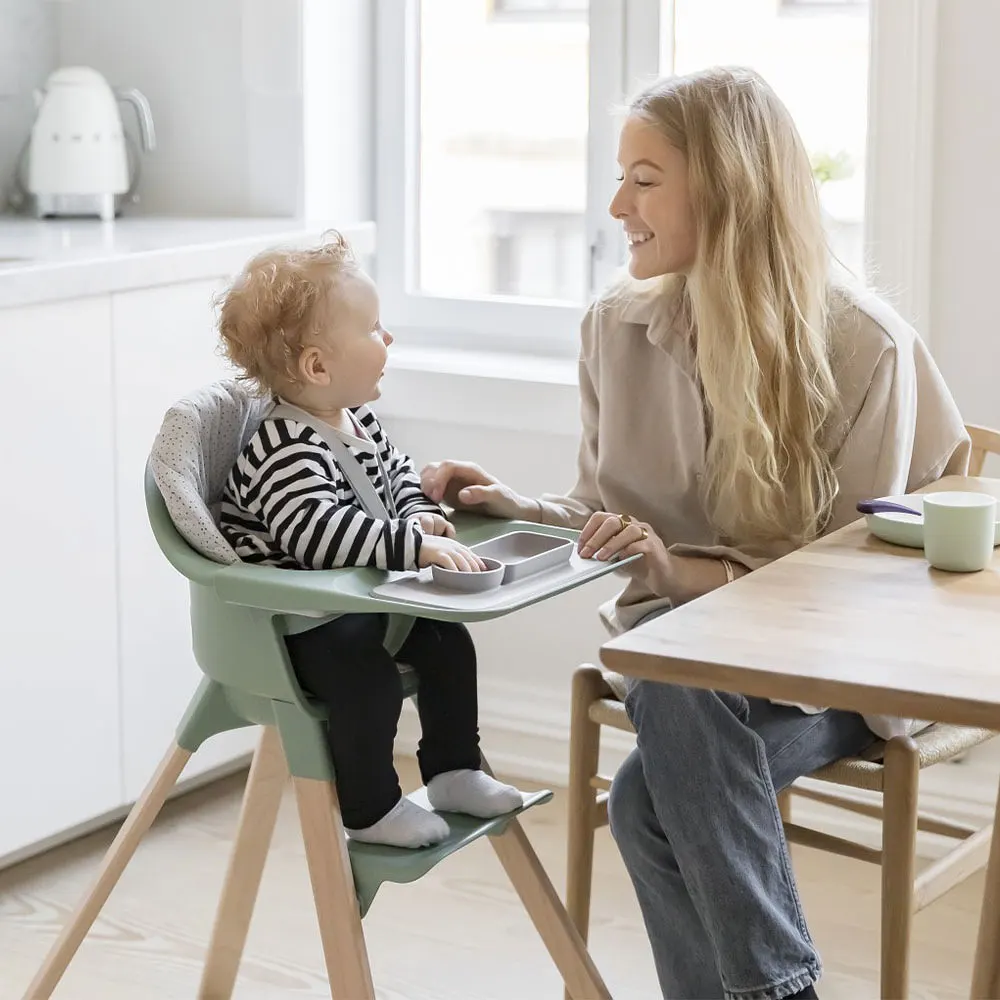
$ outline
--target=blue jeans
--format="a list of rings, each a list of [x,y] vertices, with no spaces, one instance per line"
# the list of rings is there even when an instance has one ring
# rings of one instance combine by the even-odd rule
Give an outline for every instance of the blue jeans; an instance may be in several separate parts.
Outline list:
[[[633,883],[650,941],[663,996],[669,1000],[723,998],[743,1000],[780,1000],[819,980],[822,965],[805,924],[775,795],[795,779],[842,757],[859,752],[875,739],[858,714],[833,710],[813,715],[755,698],[638,680],[631,685],[625,705],[638,734],[637,745],[614,777],[609,803],[610,826]]]

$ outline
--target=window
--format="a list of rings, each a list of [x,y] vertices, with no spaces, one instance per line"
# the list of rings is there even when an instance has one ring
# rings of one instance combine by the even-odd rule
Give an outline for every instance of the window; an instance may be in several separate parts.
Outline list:
[[[529,298],[552,297],[568,301],[582,301],[587,293],[584,284],[584,246],[580,236],[583,229],[583,214],[578,212],[504,211],[494,213],[489,227],[493,235],[493,270],[491,284],[496,294]]]
[[[589,297],[622,261],[624,248],[618,227],[605,212],[615,188],[615,124],[610,113],[628,94],[623,12],[627,4],[650,6],[650,0],[605,0],[591,7],[583,0],[383,0],[378,9],[377,219],[379,227],[378,273],[386,319],[403,329],[468,336],[471,332],[506,340],[521,335],[530,349],[574,351],[581,314]],[[648,45],[633,76],[656,73],[656,48]]]
[[[606,212],[616,187],[617,122],[612,114],[644,80],[722,63],[748,64],[761,72],[791,109],[813,162],[831,245],[838,258],[854,272],[865,272],[865,227],[873,234],[873,263],[899,287],[921,287],[929,228],[926,183],[917,169],[930,134],[924,123],[933,26],[918,3],[875,7],[875,53],[881,67],[870,113],[883,125],[869,134],[869,14],[867,0],[440,0],[378,0],[376,27],[376,172],[377,270],[385,319],[413,339],[550,353],[575,353],[582,308],[625,261],[620,227]],[[875,188],[865,168],[875,142]],[[787,16],[796,7],[810,16]]]
[[[533,238],[536,246],[548,239],[551,248],[570,246],[575,257],[583,258],[588,118],[588,27],[586,22],[491,22],[482,5],[463,0],[423,0],[419,15],[419,122],[416,188],[418,230],[414,278],[419,292],[443,297],[472,298],[511,294],[497,285],[493,258],[501,227],[514,215],[535,216]],[[556,301],[565,298],[553,268],[536,270],[531,298]],[[584,301],[582,281],[573,283],[572,303]],[[568,219],[546,232],[545,219]]]
[[[864,15],[868,3],[842,0],[738,0],[672,0],[670,16],[664,16],[661,73],[683,73],[714,64],[741,64],[757,69],[772,86],[791,112],[811,158],[832,253],[853,273],[864,275],[864,221],[866,186],[869,19]],[[783,9],[793,5],[810,8],[808,17],[783,17]]]

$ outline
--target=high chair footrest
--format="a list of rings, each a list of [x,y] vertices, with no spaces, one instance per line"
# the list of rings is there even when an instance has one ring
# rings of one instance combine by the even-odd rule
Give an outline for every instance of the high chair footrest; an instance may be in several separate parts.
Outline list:
[[[525,794],[524,805],[520,808],[493,818],[481,819],[459,813],[441,812],[449,827],[450,833],[442,842],[427,848],[410,849],[357,842],[348,839],[348,847],[362,917],[366,914],[382,882],[408,883],[420,878],[447,857],[480,837],[501,835],[513,819],[531,807],[551,801],[553,794],[549,789]],[[424,788],[408,795],[410,800],[426,809],[431,809]]]

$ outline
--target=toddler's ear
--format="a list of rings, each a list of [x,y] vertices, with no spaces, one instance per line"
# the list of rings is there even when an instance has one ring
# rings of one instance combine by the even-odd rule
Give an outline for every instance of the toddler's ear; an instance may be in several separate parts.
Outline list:
[[[302,350],[299,356],[297,366],[301,377],[306,384],[321,385],[328,385],[330,381],[330,374],[322,354],[316,346],[308,346]]]

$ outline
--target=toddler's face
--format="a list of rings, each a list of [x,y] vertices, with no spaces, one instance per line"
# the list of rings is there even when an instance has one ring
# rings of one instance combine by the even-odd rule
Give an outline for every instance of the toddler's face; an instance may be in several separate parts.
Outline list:
[[[374,283],[361,270],[340,275],[331,294],[330,313],[331,327],[322,343],[317,345],[324,355],[329,376],[330,403],[340,407],[354,407],[373,401],[381,395],[380,383],[387,360],[388,348],[393,341],[392,335],[381,326],[379,315],[379,299]]]

